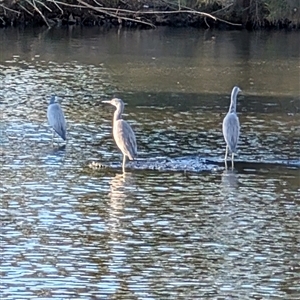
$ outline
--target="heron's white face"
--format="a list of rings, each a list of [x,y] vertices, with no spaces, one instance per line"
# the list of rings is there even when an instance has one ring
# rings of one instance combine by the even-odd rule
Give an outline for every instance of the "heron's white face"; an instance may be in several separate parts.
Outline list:
[[[115,106],[115,107],[119,107],[118,106],[123,104],[124,105],[123,101],[121,99],[117,98],[113,98],[112,100],[105,101],[101,101],[104,103],[108,103]]]
[[[234,87],[234,88],[237,92],[238,93],[243,91],[237,86]]]
[[[110,102],[112,105],[117,106],[120,104],[124,103],[123,102],[121,99],[117,98],[113,98]]]

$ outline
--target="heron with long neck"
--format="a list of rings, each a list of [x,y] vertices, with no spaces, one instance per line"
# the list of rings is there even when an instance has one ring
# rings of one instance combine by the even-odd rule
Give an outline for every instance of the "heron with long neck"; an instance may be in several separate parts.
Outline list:
[[[229,110],[223,121],[223,127],[222,125],[223,135],[226,143],[225,160],[225,166],[227,169],[227,161],[228,151],[230,151],[232,155],[231,162],[232,160],[232,169],[234,166],[234,154],[236,153],[237,149],[237,144],[239,139],[240,129],[240,125],[238,117],[236,113],[236,106],[237,96],[240,91],[241,93],[241,89],[239,87],[235,86],[232,91],[231,96],[231,100]]]
[[[123,155],[123,159],[122,168],[124,174],[125,172],[126,156],[129,160],[133,160],[137,155],[137,149],[136,138],[134,133],[130,125],[126,121],[122,119],[122,115],[124,108],[124,104],[122,100],[117,98],[113,98],[112,100],[106,101],[101,101],[104,103],[108,103],[116,107],[114,114],[113,121],[113,136],[116,143],[118,147],[121,151]]]

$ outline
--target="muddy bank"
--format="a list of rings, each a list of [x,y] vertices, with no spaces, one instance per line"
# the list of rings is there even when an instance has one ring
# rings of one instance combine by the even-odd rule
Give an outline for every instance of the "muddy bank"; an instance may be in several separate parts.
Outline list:
[[[135,27],[146,29],[161,26],[185,27],[190,26],[195,27],[227,29],[256,29],[260,28],[293,29],[300,29],[299,0],[223,0],[219,1],[179,0],[168,1],[160,0],[149,1],[135,0],[127,1],[123,0],[59,0],[1,0],[0,5],[0,27],[17,26],[57,26],[70,25],[99,26],[114,27],[112,26]]]

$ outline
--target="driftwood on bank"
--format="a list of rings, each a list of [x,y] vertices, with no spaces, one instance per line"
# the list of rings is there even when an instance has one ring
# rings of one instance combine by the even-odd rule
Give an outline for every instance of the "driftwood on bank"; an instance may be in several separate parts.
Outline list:
[[[205,25],[209,27],[208,19],[214,22],[219,22],[233,26],[239,27],[243,25],[221,19],[211,14],[193,9],[185,6],[177,7],[173,5],[169,5],[167,1],[160,1],[165,4],[165,9],[160,8],[159,10],[145,5],[138,7],[128,7],[126,5],[115,7],[108,7],[96,0],[0,0],[0,24],[2,20],[2,26],[7,26],[8,24],[15,25],[14,23],[30,23],[34,18],[45,24],[50,28],[61,20],[67,20],[67,23],[72,24],[77,23],[81,24],[88,18],[94,19],[93,24],[99,24],[105,20],[111,20],[113,24],[135,25],[140,25],[146,28],[154,28],[159,24],[166,25],[165,19],[172,15],[178,19],[183,18],[192,18],[197,19],[201,18]]]

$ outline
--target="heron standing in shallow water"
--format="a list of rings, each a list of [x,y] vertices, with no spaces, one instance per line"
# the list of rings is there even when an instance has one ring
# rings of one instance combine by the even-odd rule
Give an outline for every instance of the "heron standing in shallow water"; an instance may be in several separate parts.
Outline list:
[[[49,124],[60,137],[65,141],[66,141],[66,123],[65,119],[64,114],[60,106],[57,102],[55,102],[57,98],[56,96],[52,96],[47,110],[47,116]],[[53,131],[52,142],[53,142],[54,135]]]
[[[131,127],[127,122],[122,119],[122,115],[124,108],[124,104],[122,100],[117,98],[113,98],[112,100],[106,101],[101,101],[104,103],[108,103],[116,107],[114,114],[113,123],[113,134],[116,144],[123,154],[123,161],[122,168],[124,174],[125,172],[126,156],[132,161],[137,155],[137,149],[136,138],[134,133]]]
[[[229,110],[223,121],[223,127],[222,125],[223,135],[226,143],[225,164],[226,169],[227,167],[227,163],[228,149],[232,154],[232,170],[234,166],[234,154],[236,153],[238,140],[239,140],[240,126],[239,120],[237,115],[236,112],[236,101],[238,93],[242,91],[239,87],[235,86],[232,91],[231,96],[231,101],[230,105]]]

